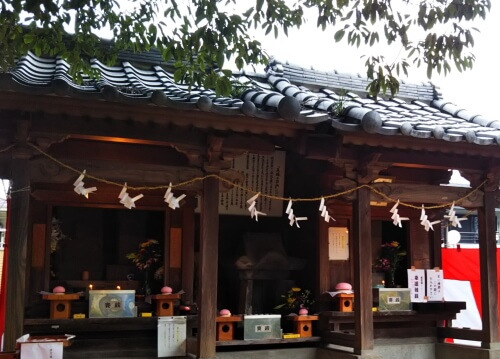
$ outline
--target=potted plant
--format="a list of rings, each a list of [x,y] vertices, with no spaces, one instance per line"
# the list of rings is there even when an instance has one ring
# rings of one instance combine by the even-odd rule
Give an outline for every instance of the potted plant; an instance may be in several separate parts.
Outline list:
[[[288,311],[298,313],[299,309],[304,309],[309,310],[314,302],[311,291],[307,289],[303,290],[298,287],[291,287],[286,293],[280,296],[284,299],[284,302],[274,307],[274,309],[283,309]]]
[[[395,274],[403,258],[407,254],[398,241],[393,241],[381,244],[380,255],[375,261],[373,266],[375,271],[385,272],[386,277],[385,286],[391,288],[396,287],[395,280]]]
[[[144,281],[143,286],[145,295],[151,295],[151,273],[155,272],[161,264],[162,256],[162,252],[161,247],[158,241],[153,239],[149,239],[144,242],[140,243],[138,251],[127,254],[125,257],[131,260],[139,271],[143,273],[143,279]]]

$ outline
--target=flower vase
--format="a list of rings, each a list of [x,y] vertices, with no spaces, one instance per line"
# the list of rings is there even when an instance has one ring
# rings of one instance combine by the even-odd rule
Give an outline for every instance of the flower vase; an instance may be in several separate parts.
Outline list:
[[[390,270],[386,272],[386,276],[385,287],[388,288],[396,288],[395,279],[395,270]]]
[[[149,271],[145,271],[144,274],[144,278],[143,287],[144,295],[148,296],[151,295],[151,287],[149,275]]]

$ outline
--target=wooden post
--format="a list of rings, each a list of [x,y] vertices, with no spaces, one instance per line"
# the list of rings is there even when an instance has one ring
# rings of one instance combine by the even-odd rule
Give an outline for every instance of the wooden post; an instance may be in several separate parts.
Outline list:
[[[169,209],[166,209],[164,213],[164,223],[163,254],[163,285],[171,285],[170,280],[171,280],[170,273],[170,238],[171,232],[170,234],[171,222],[171,214]]]
[[[8,277],[6,289],[6,304],[4,344],[4,351],[15,351],[16,341],[23,333],[25,293],[28,231],[29,219],[30,184],[29,175],[29,160],[23,156],[22,158],[15,158],[12,163],[12,184],[10,224],[10,237],[8,251],[9,251],[8,270]]]
[[[327,291],[331,290],[330,277],[330,273],[328,233],[329,224],[321,217],[318,217],[319,225],[318,257],[318,269],[319,279],[318,284],[317,293],[323,293]]]
[[[201,232],[200,245],[199,286],[199,305],[200,309],[198,317],[199,323],[198,348],[198,354],[200,359],[211,359],[216,357],[216,324],[217,282],[218,248],[219,214],[218,208],[219,194],[219,181],[215,178],[206,178],[203,183],[203,189],[201,205]]]
[[[496,248],[496,219],[495,215],[496,197],[494,192],[485,192],[483,198],[484,202],[484,206],[478,209],[478,220],[480,268],[481,290],[482,320],[483,335],[482,348],[491,348],[491,343],[499,343],[498,332],[498,296]]]
[[[373,306],[372,281],[372,268],[371,219],[370,196],[370,189],[364,187],[357,190],[357,198],[353,207],[354,227],[353,236],[354,284],[354,292],[355,294],[354,303],[356,339],[354,350],[354,354],[361,355],[367,350],[373,349],[374,344],[373,321],[372,304]]]
[[[195,248],[195,231],[194,227],[195,217],[195,205],[187,205],[183,208],[182,217],[182,275],[181,273],[182,288],[185,292],[183,296],[183,300],[192,304],[193,300],[194,272],[194,265],[195,258],[194,254]]]

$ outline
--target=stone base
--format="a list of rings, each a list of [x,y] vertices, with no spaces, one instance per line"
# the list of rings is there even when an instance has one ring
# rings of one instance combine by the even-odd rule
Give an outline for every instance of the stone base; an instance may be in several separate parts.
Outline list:
[[[441,357],[435,356],[435,338],[425,338],[385,339],[376,339],[372,350],[367,350],[361,354],[354,354],[352,348],[338,347],[329,344],[327,348],[322,348],[318,349],[318,355],[317,359],[441,359]]]
[[[244,351],[236,352],[238,351],[224,352],[217,352],[216,357],[218,359],[260,359],[264,358],[283,359],[288,359],[292,358],[301,359],[318,359],[317,354],[317,348],[286,348],[288,349],[282,348],[284,349],[274,349],[252,350]]]
[[[359,355],[343,351],[332,349],[325,349],[319,348],[317,354],[316,359],[387,359],[384,357],[376,354],[371,350]]]
[[[491,349],[487,349],[479,347],[466,346],[455,344],[440,343],[436,345],[435,357],[441,359],[472,359],[470,358],[479,359],[500,359],[500,348],[495,346]]]

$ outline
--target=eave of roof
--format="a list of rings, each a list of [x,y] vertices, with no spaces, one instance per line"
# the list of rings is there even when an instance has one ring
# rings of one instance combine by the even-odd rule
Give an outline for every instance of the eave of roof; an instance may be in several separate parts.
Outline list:
[[[7,91],[27,92],[37,94],[52,94],[80,99],[91,99],[133,104],[149,104],[184,111],[200,111],[225,116],[244,116],[263,120],[280,121],[291,124],[313,125],[326,122],[336,131],[351,133],[359,132],[375,135],[406,136],[418,139],[435,139],[450,142],[464,142],[480,145],[500,144],[500,122],[472,114],[456,105],[444,100],[433,84],[425,83],[418,85],[402,83],[397,98],[369,98],[365,90],[368,80],[359,75],[342,74],[335,72],[324,72],[272,61],[264,74],[238,74],[239,79],[249,81],[251,87],[238,98],[216,96],[214,91],[195,87],[190,90],[187,86],[175,83],[171,74],[159,65],[154,65],[149,69],[140,69],[125,61],[117,66],[109,67],[96,60],[92,60],[92,67],[99,72],[100,78],[96,80],[85,78],[80,85],[68,76],[68,65],[62,59],[37,57],[30,53],[18,61],[17,66],[8,74],[1,75],[0,88]]]

